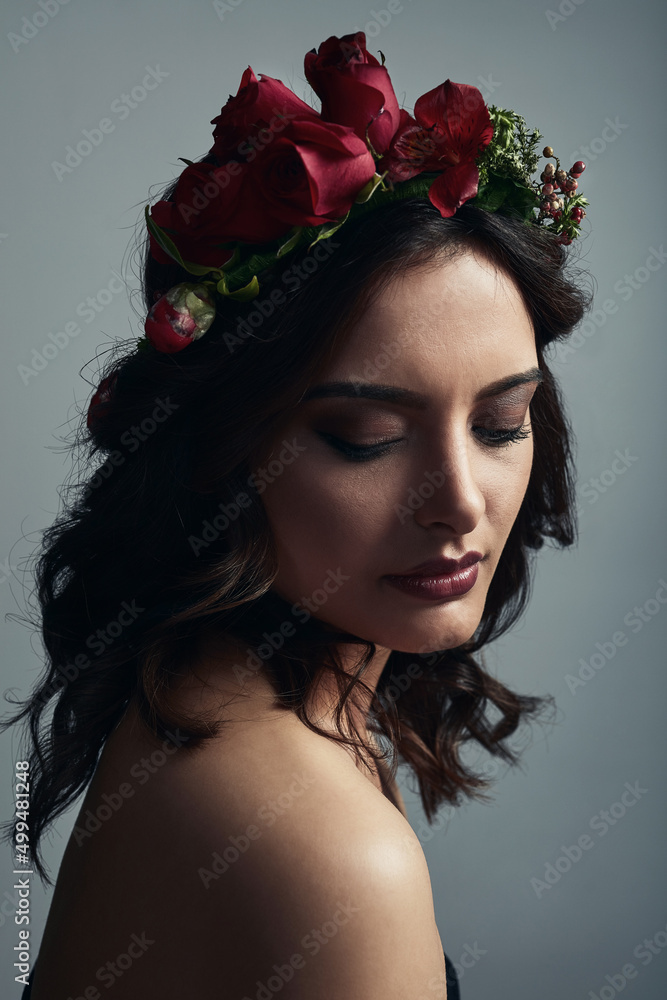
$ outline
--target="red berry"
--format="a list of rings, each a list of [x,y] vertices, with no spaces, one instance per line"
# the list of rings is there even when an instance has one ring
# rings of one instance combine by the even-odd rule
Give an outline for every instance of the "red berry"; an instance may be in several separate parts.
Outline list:
[[[576,161],[572,168],[571,173],[574,174],[575,172],[580,175],[585,169],[585,163],[582,160]]]
[[[554,190],[553,184],[549,183],[545,183],[542,188],[542,192],[545,196],[553,194]]]

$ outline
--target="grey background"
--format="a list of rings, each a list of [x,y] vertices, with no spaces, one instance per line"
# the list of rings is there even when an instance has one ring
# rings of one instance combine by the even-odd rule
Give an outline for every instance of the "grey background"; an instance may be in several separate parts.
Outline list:
[[[2,335],[3,516],[1,525],[2,689],[25,695],[41,670],[39,640],[16,619],[31,591],[25,560],[59,507],[59,489],[72,469],[62,445],[95,380],[94,356],[118,338],[139,337],[142,327],[127,294],[138,286],[125,252],[152,186],[163,185],[183,169],[178,156],[197,159],[211,146],[211,120],[236,88],[246,66],[283,80],[310,103],[302,56],[330,35],[365,29],[370,51],[383,50],[400,102],[411,111],[417,97],[447,79],[478,85],[487,100],[520,111],[570,167],[572,153],[588,163],[580,186],[590,201],[581,261],[596,277],[596,310],[573,352],[553,359],[577,434],[581,538],[576,550],[539,554],[532,603],[520,625],[486,653],[490,670],[523,693],[554,693],[560,710],[556,726],[535,732],[520,769],[498,768],[493,803],[466,805],[429,828],[403,771],[403,790],[431,870],[438,926],[446,951],[459,966],[464,1000],[598,997],[663,998],[667,979],[664,826],[665,609],[652,600],[667,572],[664,523],[665,271],[640,270],[665,238],[664,5],[646,0],[566,0],[549,8],[533,0],[443,2],[408,0],[387,19],[385,3],[237,0],[217,11],[211,2],[69,0],[22,44],[11,40],[41,8],[35,3],[11,1],[2,6],[0,91],[3,106]],[[0,868],[0,987],[3,996],[19,996],[12,966],[16,936],[11,854],[5,847]],[[51,166],[106,116],[116,126],[82,162],[59,179]],[[17,730],[1,737],[0,807],[4,819],[11,813]],[[629,639],[587,682],[571,690],[567,680],[621,629]],[[140,84],[149,66],[168,74],[122,121],[112,102]],[[534,882],[586,833],[594,845],[547,889]],[[602,836],[590,821],[619,801],[627,782],[647,790]],[[80,329],[35,376],[21,372],[69,321]],[[114,284],[114,271],[129,285],[89,321],[77,311],[79,304]],[[57,824],[46,855],[55,874],[76,812],[71,809]],[[34,877],[32,891],[32,942],[38,944],[50,900]],[[656,954],[645,965],[633,950],[657,934]],[[634,632],[623,619],[648,601],[647,620]],[[622,988],[618,973],[629,962],[638,972]],[[629,458],[623,471],[612,471],[617,450]]]

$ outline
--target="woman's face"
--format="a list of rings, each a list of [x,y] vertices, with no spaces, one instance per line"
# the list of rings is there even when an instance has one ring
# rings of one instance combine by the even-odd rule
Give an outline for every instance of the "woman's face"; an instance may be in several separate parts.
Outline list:
[[[454,647],[470,639],[480,622],[489,585],[527,488],[533,455],[529,405],[540,379],[532,323],[513,281],[484,258],[467,252],[430,270],[414,270],[396,279],[374,299],[331,364],[275,437],[262,497],[276,542],[279,570],[272,589],[293,604],[297,603],[316,617],[388,649],[418,653]],[[481,555],[475,567],[460,574],[464,587],[452,588],[451,571],[430,569],[405,584],[386,578],[409,573],[423,563],[446,557],[457,559],[472,551]],[[388,387],[383,399],[368,397],[380,387]]]

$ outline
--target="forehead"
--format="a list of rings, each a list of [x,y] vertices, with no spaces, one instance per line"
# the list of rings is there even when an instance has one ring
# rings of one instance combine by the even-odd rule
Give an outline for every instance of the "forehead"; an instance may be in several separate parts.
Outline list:
[[[393,278],[376,292],[362,315],[352,323],[342,344],[327,368],[326,375],[331,378],[356,376],[368,380],[370,375],[390,372],[412,374],[418,382],[424,376],[439,377],[477,373],[485,379],[529,367],[536,359],[534,328],[517,283],[506,272],[482,255],[467,251],[451,259],[408,270]]]

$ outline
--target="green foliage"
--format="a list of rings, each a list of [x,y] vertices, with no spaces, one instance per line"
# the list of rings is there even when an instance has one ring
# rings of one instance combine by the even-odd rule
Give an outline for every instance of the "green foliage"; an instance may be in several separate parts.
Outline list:
[[[480,187],[487,185],[490,179],[494,183],[496,178],[508,178],[513,180],[519,185],[531,185],[531,178],[537,169],[539,157],[537,147],[542,135],[538,130],[529,131],[525,119],[520,115],[510,110],[501,109],[489,104],[488,111],[494,126],[494,133],[492,141],[484,150],[478,161],[480,173]]]
[[[539,197],[533,189],[526,186],[509,177],[498,175],[491,171],[487,171],[487,178],[485,183],[480,183],[477,196],[471,201],[474,206],[490,212],[495,212],[501,209],[505,212],[515,213],[528,220],[533,217],[535,209],[539,207]]]

